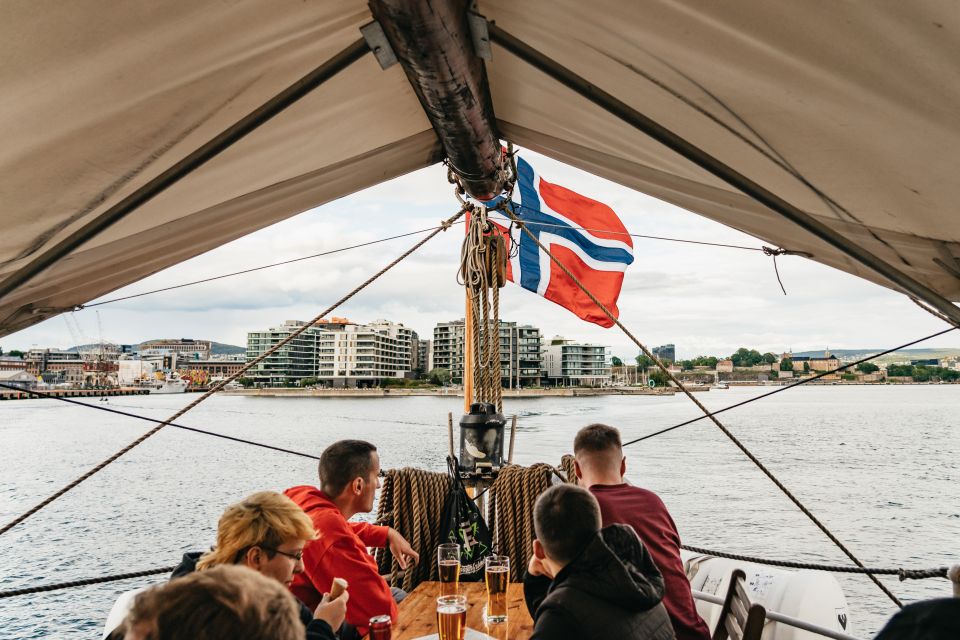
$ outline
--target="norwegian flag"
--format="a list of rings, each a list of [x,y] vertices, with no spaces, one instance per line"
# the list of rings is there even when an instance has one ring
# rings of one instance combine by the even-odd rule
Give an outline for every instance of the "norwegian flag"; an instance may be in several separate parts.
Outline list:
[[[518,158],[517,188],[521,201],[510,203],[514,212],[562,264],[567,268],[618,318],[617,300],[622,286],[625,268],[634,261],[632,241],[620,219],[609,206],[543,180],[525,160]],[[524,231],[514,231],[514,239],[519,248],[510,247],[511,258],[507,266],[507,278],[569,310],[582,319],[608,328],[614,324],[537,245]],[[504,232],[510,221],[501,211],[490,211],[490,219]],[[510,246],[510,237],[504,233]]]

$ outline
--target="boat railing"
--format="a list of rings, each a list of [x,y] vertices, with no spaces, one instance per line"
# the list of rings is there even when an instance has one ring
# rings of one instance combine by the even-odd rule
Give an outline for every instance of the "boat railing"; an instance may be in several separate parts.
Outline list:
[[[765,613],[767,619],[837,640],[862,640],[862,639],[818,625],[774,611],[767,610]],[[699,591],[693,589],[692,594],[695,599],[723,606],[724,602],[724,598]]]

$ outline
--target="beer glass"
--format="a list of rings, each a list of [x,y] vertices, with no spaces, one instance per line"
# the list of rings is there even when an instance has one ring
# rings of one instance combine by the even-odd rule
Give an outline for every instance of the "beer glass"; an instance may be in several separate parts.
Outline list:
[[[439,640],[464,640],[466,625],[466,617],[467,601],[465,595],[448,595],[437,598],[437,619]]]
[[[438,546],[437,550],[438,570],[441,584],[440,595],[456,595],[458,592],[458,586],[460,570],[460,545],[456,543],[445,543]]]
[[[487,593],[486,618],[488,622],[500,623],[507,620],[507,587],[509,580],[509,567],[510,561],[508,556],[501,556],[492,555],[485,558],[485,578]]]

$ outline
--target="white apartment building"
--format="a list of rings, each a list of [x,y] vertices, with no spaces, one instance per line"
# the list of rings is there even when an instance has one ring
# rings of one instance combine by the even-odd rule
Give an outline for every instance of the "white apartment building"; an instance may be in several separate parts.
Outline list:
[[[500,360],[502,384],[504,388],[513,388],[539,386],[543,365],[541,350],[541,334],[539,329],[530,325],[519,325],[515,322],[501,321],[499,330],[500,336]],[[461,319],[456,321],[441,323],[434,328],[432,368],[442,368],[450,371],[452,383],[461,384],[463,379],[464,347],[465,321]]]
[[[269,386],[287,386],[295,384],[306,378],[315,378],[320,385],[331,387],[363,387],[377,385],[383,378],[400,378],[410,376],[415,362],[413,351],[417,338],[416,332],[400,324],[380,319],[364,326],[344,318],[332,318],[308,329],[295,339],[249,371],[246,375],[258,384]],[[247,360],[255,358],[306,324],[301,321],[285,321],[282,325],[264,331],[248,333]]]
[[[610,357],[610,347],[585,343],[579,343],[556,336],[543,348],[544,366],[544,375],[549,384],[560,386],[605,386],[611,384]]]

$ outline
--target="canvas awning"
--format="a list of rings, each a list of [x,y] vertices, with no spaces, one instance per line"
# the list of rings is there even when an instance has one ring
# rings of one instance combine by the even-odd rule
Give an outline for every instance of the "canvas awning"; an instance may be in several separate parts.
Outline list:
[[[675,132],[945,297],[960,301],[960,181],[954,177],[960,158],[960,14],[950,2],[735,3],[538,0],[480,2],[477,10],[497,25]],[[5,278],[355,40],[372,15],[364,3],[351,1],[245,0],[229,3],[78,0],[70,3],[12,2],[0,7],[0,135],[0,279]],[[383,71],[369,54],[240,142],[0,301],[0,336],[20,329],[299,212],[437,161],[443,156],[434,132],[399,65]],[[810,253],[815,260],[888,286],[888,282],[496,46],[486,67],[499,132],[513,142],[734,227],[772,244]]]

